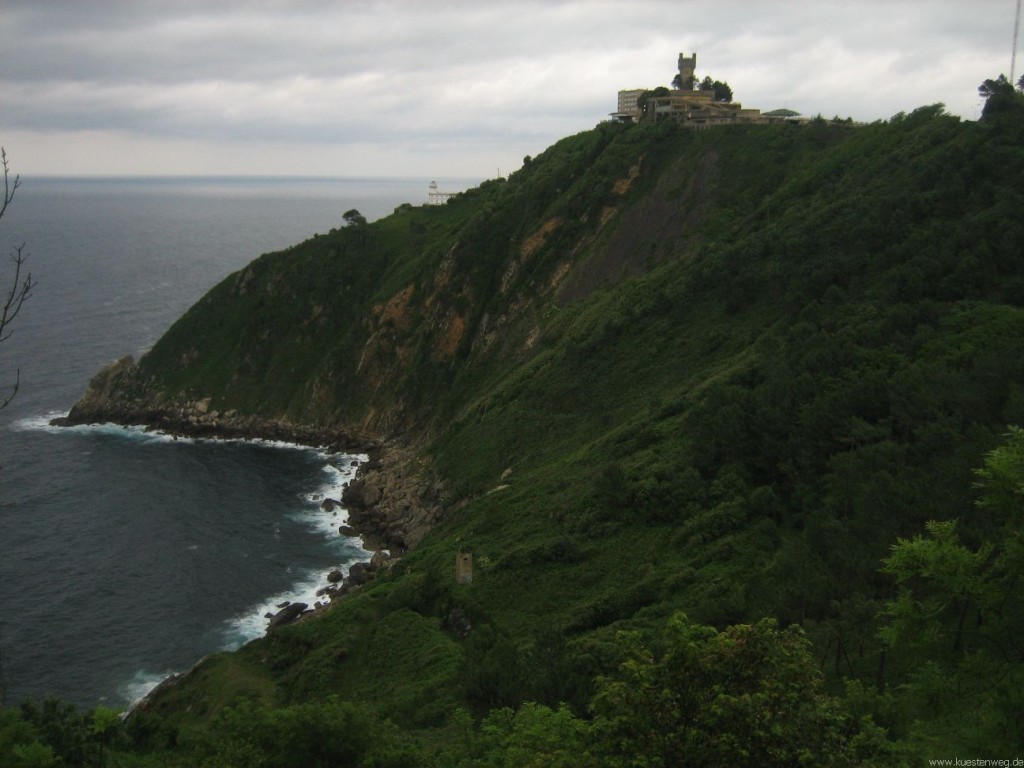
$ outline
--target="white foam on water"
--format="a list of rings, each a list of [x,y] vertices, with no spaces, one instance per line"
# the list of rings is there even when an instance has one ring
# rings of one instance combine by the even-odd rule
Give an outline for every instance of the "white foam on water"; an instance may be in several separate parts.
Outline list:
[[[59,426],[52,423],[55,419],[68,417],[69,412],[55,411],[44,414],[27,417],[14,421],[9,428],[18,431],[40,431],[52,434],[106,434],[139,439],[149,442],[180,442],[189,444],[203,442],[245,443],[275,449],[284,449],[313,452],[322,459],[327,460],[335,457],[350,464],[353,459],[361,463],[369,460],[367,454],[333,454],[323,447],[307,445],[290,441],[255,438],[185,437],[140,425],[119,425],[111,422],[68,426]],[[345,467],[345,470],[351,470],[348,479],[354,476],[356,467]]]
[[[18,431],[41,431],[56,432],[63,428],[54,426],[50,422],[54,419],[64,417],[68,413],[61,411],[57,411],[41,415],[27,417],[14,421],[11,425],[11,429]]]
[[[317,592],[330,585],[327,576],[334,568],[345,572],[354,562],[365,562],[373,555],[370,551],[363,549],[359,538],[343,536],[338,528],[348,522],[348,513],[340,503],[343,489],[355,476],[359,465],[369,459],[367,455],[336,454],[319,453],[325,461],[322,471],[324,478],[314,490],[298,494],[303,506],[289,516],[320,534],[330,541],[338,543],[338,555],[343,559],[333,568],[305,569],[289,589],[269,597],[252,608],[229,620],[224,631],[225,650],[233,650],[265,634],[272,615],[279,611],[284,603],[305,603],[311,609],[330,603],[328,596],[318,596]],[[324,508],[324,502],[329,499],[336,502],[330,512]]]
[[[340,538],[350,545],[358,545],[358,538],[340,536],[338,528],[348,523],[348,511],[340,504],[345,487],[356,475],[357,465],[353,465],[353,461],[364,462],[368,460],[367,456],[341,455],[323,466],[324,480],[314,491],[301,495],[304,505],[302,509],[293,514],[292,518],[304,524],[329,538]]]
[[[265,634],[270,620],[266,615],[276,613],[284,603],[304,603],[311,609],[315,608],[318,601],[325,604],[329,601],[327,597],[317,597],[316,592],[327,583],[324,574],[317,570],[311,569],[304,572],[303,576],[288,589],[267,598],[249,610],[229,620],[223,633],[224,643],[223,650],[235,650],[250,641],[261,637]]]
[[[34,431],[52,434],[70,434],[109,435],[147,442],[181,442],[190,443],[195,442],[194,438],[178,437],[156,430],[150,430],[140,425],[126,426],[110,423],[87,424],[70,426],[59,426],[52,423],[54,419],[66,417],[67,412],[52,412],[46,414],[22,418],[11,423],[11,429],[18,431]]]
[[[162,682],[178,673],[170,670],[158,673],[147,670],[139,670],[131,678],[119,688],[118,693],[123,700],[128,702],[129,709],[143,699]]]
[[[126,426],[110,423],[68,426],[57,426],[51,423],[54,419],[68,415],[62,411],[19,419],[10,428],[21,431],[39,431],[55,434],[104,434],[152,443],[171,443],[224,442],[253,444],[273,449],[311,451],[324,461],[322,469],[324,477],[315,490],[298,494],[304,506],[290,516],[339,545],[338,555],[344,560],[334,567],[346,572],[353,563],[370,560],[372,553],[362,548],[359,538],[343,536],[337,529],[348,521],[348,513],[340,503],[345,486],[354,479],[359,465],[369,460],[367,454],[333,454],[324,449],[281,440],[200,438],[179,437],[142,426]],[[275,614],[283,603],[306,603],[310,609],[329,603],[329,598],[315,594],[328,584],[327,575],[332,569],[294,569],[289,566],[288,573],[298,570],[299,578],[286,590],[271,596],[227,621],[222,633],[221,650],[235,650],[250,641],[264,636],[269,624],[268,614]],[[176,673],[170,670],[159,673],[140,669],[118,690],[121,697],[133,707],[162,682]],[[323,504],[328,498],[337,503],[331,511],[324,509]],[[200,545],[189,544],[187,550],[196,551]]]

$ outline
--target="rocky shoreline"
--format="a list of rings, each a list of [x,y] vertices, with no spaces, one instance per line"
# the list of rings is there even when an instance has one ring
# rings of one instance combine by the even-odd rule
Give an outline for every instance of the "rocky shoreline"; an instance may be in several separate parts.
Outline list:
[[[363,549],[374,553],[370,560],[352,564],[347,575],[336,571],[326,575],[329,583],[316,594],[329,602],[317,604],[321,609],[375,577],[417,544],[441,518],[444,487],[420,452],[395,440],[383,441],[371,435],[348,430],[292,423],[284,420],[271,420],[231,410],[222,412],[212,408],[210,398],[174,402],[147,394],[125,395],[144,392],[148,388],[139,386],[137,366],[129,356],[112,363],[98,373],[68,415],[50,421],[55,427],[110,423],[122,426],[135,426],[177,437],[287,442],[337,453],[366,453],[370,459],[358,466],[355,477],[343,490],[341,499],[324,499],[323,509],[329,513],[338,502],[348,511],[348,521],[339,528],[339,534],[361,538]],[[314,613],[316,609],[302,603],[289,603],[271,616],[268,631]]]
[[[361,538],[363,549],[373,553],[369,559],[349,565],[347,575],[338,568],[324,575],[327,585],[317,590],[314,605],[299,601],[278,604],[274,612],[265,614],[268,634],[283,626],[310,618],[391,568],[410,549],[415,546],[440,518],[444,486],[432,476],[428,466],[414,450],[396,443],[356,442],[349,435],[337,431],[243,417],[219,418],[213,414],[150,412],[144,422],[139,419],[139,412],[107,411],[102,419],[84,417],[55,419],[50,423],[60,426],[101,423],[112,423],[124,426],[138,426],[176,436],[218,439],[273,440],[324,449],[332,453],[367,453],[368,460],[359,464],[354,479],[344,486],[340,499],[325,497],[320,504],[321,513],[332,514],[341,505],[348,511],[348,520],[338,528],[339,535]],[[189,671],[168,676],[142,697],[131,703],[124,716],[127,720],[148,709],[154,700],[204,663],[209,656],[201,658]]]
[[[348,521],[339,527],[339,534],[360,537],[364,549],[374,553],[369,560],[352,563],[346,575],[339,569],[326,574],[328,585],[318,590],[315,596],[327,598],[327,604],[318,602],[312,607],[305,603],[288,603],[277,606],[279,611],[265,615],[270,621],[267,632],[312,615],[388,570],[408,551],[414,547],[439,520],[444,489],[439,481],[431,479],[427,467],[414,452],[393,444],[384,444],[375,449],[367,462],[360,464],[355,478],[344,487],[341,500],[324,499],[320,507],[329,514],[338,504],[348,512]]]

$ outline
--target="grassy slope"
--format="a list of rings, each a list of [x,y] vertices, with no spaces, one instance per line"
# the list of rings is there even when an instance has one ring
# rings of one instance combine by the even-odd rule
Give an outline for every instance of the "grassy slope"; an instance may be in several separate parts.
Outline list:
[[[928,107],[892,124],[735,129],[703,133],[607,126],[564,140],[505,182],[490,183],[443,208],[403,211],[362,231],[346,229],[262,259],[221,285],[180,321],[143,364],[166,388],[213,395],[221,406],[340,424],[361,424],[390,408],[388,426],[415,429],[454,493],[444,522],[390,574],[320,617],[209,663],[155,704],[173,723],[205,717],[237,692],[282,704],[336,693],[367,703],[405,727],[437,729],[458,702],[480,711],[526,699],[585,703],[591,677],[610,664],[614,629],[646,626],[680,608],[701,622],[723,625],[770,614],[805,624],[830,672],[873,680],[878,665],[875,614],[891,586],[876,570],[896,536],[916,533],[924,520],[962,515],[970,507],[970,472],[1007,423],[1024,421],[1024,276],[1021,272],[1024,156],[1019,128],[959,123]],[[467,544],[476,554],[476,580],[469,587],[452,584],[454,552]],[[444,629],[455,607],[474,625],[466,640]],[[391,319],[378,308],[412,285],[411,297]],[[382,362],[370,373],[358,364],[375,337]],[[441,341],[456,315],[464,330],[452,352]],[[527,256],[521,244],[556,222]],[[898,683],[902,660],[890,659],[886,674]]]

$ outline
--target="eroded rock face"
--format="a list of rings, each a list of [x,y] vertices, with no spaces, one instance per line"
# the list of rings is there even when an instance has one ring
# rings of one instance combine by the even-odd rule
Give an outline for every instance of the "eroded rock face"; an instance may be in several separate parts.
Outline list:
[[[368,549],[389,549],[393,553],[400,554],[415,546],[440,519],[443,487],[435,478],[423,458],[412,450],[389,444],[381,449],[372,461],[361,468],[358,477],[345,489],[342,501],[349,513],[349,523],[363,534]]]
[[[371,580],[373,576],[373,570],[369,564],[365,562],[357,562],[349,568],[348,583],[354,586],[359,586]]]
[[[90,381],[85,392],[66,418],[58,421],[69,424],[77,424],[111,420],[110,415],[118,412],[133,413],[144,409],[139,400],[133,393],[139,390],[139,375],[135,360],[130,356],[124,356],[101,369]]]

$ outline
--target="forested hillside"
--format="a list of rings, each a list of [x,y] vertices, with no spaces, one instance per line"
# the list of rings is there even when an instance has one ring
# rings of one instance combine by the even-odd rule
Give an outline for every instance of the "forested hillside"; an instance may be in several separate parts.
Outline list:
[[[1024,96],[999,92],[1004,100],[976,123],[947,116],[939,104],[864,127],[839,121],[687,131],[669,123],[646,126],[603,125],[555,144],[506,180],[489,181],[440,207],[404,207],[374,224],[353,222],[257,261],[211,290],[140,362],[107,376],[77,417],[147,417],[203,403],[202,412],[335,429],[406,450],[434,489],[437,525],[387,569],[316,617],[284,627],[232,654],[212,657],[133,715],[98,752],[133,765],[918,765],[931,758],[1024,756],[1024,607],[1021,596],[1024,411]],[[46,751],[46,712],[33,707],[0,723]],[[455,583],[458,551],[473,552],[473,581]]]

